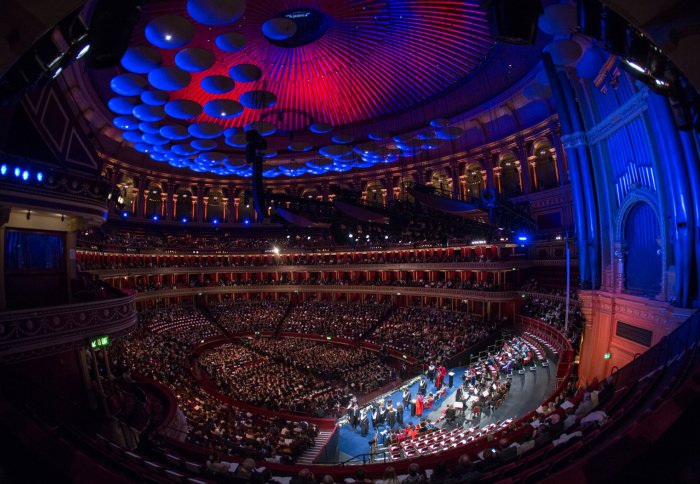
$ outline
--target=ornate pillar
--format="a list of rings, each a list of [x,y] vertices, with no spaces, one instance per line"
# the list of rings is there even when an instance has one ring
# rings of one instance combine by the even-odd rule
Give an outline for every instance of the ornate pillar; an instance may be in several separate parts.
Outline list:
[[[552,122],[549,127],[552,145],[555,151],[555,160],[558,180],[560,185],[566,183],[568,180],[568,171],[566,165],[566,158],[561,139],[561,129],[559,125]]]
[[[166,186],[167,192],[167,200],[165,210],[165,216],[166,220],[173,220],[175,215],[174,204],[174,200],[176,196],[175,194],[174,196],[175,186],[173,183],[169,182]]]
[[[144,211],[145,193],[146,183],[147,181],[145,177],[141,177],[139,180],[138,186],[135,191],[136,191],[135,196],[136,203],[135,210],[135,214],[136,218],[143,218]]]
[[[201,210],[200,210],[202,217],[200,221],[204,222],[207,221],[207,213],[209,196],[203,196],[201,197],[202,205]]]
[[[619,293],[623,293],[625,289],[625,265],[627,250],[627,244],[624,242],[614,242],[614,265],[613,269],[614,273],[613,278],[613,292]]]
[[[168,219],[171,220],[176,220],[178,215],[177,212],[177,204],[178,194],[173,193],[171,196],[172,198],[172,213],[171,211],[172,216]]]
[[[516,154],[520,163],[519,169],[521,182],[521,190],[523,194],[530,193],[531,191],[531,181],[529,165],[525,143],[523,141],[519,141],[516,151]]]

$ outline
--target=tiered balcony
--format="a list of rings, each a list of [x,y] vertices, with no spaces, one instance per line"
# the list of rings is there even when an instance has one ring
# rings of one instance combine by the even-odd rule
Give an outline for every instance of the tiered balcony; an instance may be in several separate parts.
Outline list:
[[[113,298],[81,303],[14,311],[7,311],[0,313],[0,362],[15,362],[79,348],[87,345],[91,338],[106,335],[112,336],[126,331],[137,322],[137,313],[133,296],[121,295]]]

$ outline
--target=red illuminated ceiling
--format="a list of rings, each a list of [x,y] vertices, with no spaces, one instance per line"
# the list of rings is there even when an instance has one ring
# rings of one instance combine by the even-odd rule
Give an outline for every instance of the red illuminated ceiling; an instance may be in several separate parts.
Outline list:
[[[248,1],[243,17],[225,27],[209,27],[193,21],[186,11],[186,1],[147,2],[141,21],[134,30],[131,46],[150,45],[144,35],[144,27],[153,19],[163,14],[179,15],[191,21],[196,30],[193,40],[185,47],[200,47],[210,50],[216,57],[216,64],[202,73],[192,73],[192,80],[187,87],[170,93],[170,99],[188,99],[203,105],[210,100],[224,98],[237,100],[245,92],[256,89],[271,91],[277,96],[277,105],[266,109],[245,109],[238,118],[220,119],[203,114],[191,122],[213,122],[228,127],[241,127],[252,121],[267,121],[284,131],[303,131],[313,122],[324,122],[339,126],[376,118],[412,107],[461,81],[484,60],[493,45],[483,11],[472,2],[430,0],[376,1],[298,1],[288,0]],[[321,12],[328,20],[328,29],[319,39],[301,47],[290,48],[273,45],[262,33],[262,24],[280,13],[296,8],[308,8]],[[214,74],[227,75],[231,66],[246,63],[262,68],[262,79],[251,83],[237,83],[233,91],[223,95],[213,95],[200,88],[200,79]],[[246,46],[239,52],[226,53],[216,47],[216,35],[231,31],[240,32],[246,39]],[[159,49],[163,57],[163,65],[174,65],[174,57],[178,50]]]

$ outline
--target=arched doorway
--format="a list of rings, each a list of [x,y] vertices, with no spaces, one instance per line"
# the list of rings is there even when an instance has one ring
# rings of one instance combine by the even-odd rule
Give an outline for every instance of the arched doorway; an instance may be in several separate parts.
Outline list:
[[[509,197],[516,196],[521,194],[521,186],[520,175],[517,164],[517,159],[513,153],[508,151],[501,155],[499,164],[500,170],[500,185],[501,193]]]
[[[145,216],[148,218],[158,219],[163,217],[163,202],[161,185],[156,184],[152,184],[147,188],[146,199],[146,207]]]
[[[480,198],[481,196],[481,192],[484,187],[483,177],[481,171],[481,167],[477,164],[472,164],[465,167],[465,172],[466,194],[471,197]]]
[[[640,292],[646,295],[655,295],[660,292],[662,275],[662,260],[659,242],[661,238],[660,228],[657,216],[654,210],[648,203],[641,202],[634,205],[630,210],[625,222],[624,235],[626,243],[625,274],[625,287],[633,292]]]
[[[548,140],[535,141],[534,147],[535,165],[535,176],[536,186],[538,190],[543,190],[553,188],[558,186],[559,182],[556,164],[553,149]]]

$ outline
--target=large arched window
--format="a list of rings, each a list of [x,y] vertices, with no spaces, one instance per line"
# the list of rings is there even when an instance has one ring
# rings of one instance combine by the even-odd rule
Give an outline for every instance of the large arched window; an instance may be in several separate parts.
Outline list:
[[[521,194],[520,175],[517,164],[517,159],[512,152],[508,151],[501,155],[499,164],[500,170],[500,181],[501,193],[509,197],[516,196]]]
[[[115,201],[115,206],[121,211],[130,214],[135,214],[134,180],[130,177],[126,176],[121,179],[120,183],[118,183],[119,193]]]
[[[159,217],[158,218],[163,217],[162,190],[159,184],[152,184],[147,188],[146,199],[146,205],[145,216],[149,218]]]
[[[183,189],[177,190],[176,214],[176,218],[179,220],[185,219],[192,220],[193,214],[192,194],[189,190]]]
[[[624,236],[627,244],[625,263],[625,280],[626,288],[635,292],[640,292],[646,295],[655,295],[660,292],[662,273],[662,261],[659,240],[661,239],[660,228],[656,214],[652,207],[648,203],[639,202],[632,207],[625,222]]]
[[[554,156],[553,149],[548,140],[535,142],[534,148],[536,185],[538,190],[543,190],[553,188],[557,186],[559,182],[557,171],[556,162]]]
[[[365,199],[367,203],[371,205],[380,206],[384,204],[384,200],[382,190],[382,186],[380,182],[376,181],[371,181],[373,182],[368,183],[367,187],[365,191]]]
[[[437,194],[445,195],[449,196],[452,192],[452,181],[444,170],[437,170],[432,173],[431,180],[431,184],[435,189]]]
[[[473,197],[477,198],[481,198],[481,192],[483,188],[483,179],[481,171],[481,167],[477,164],[472,164],[467,166],[465,170],[466,184],[466,194]]]
[[[399,191],[399,195],[398,199],[402,202],[408,202],[413,203],[414,199],[413,195],[409,191],[409,190],[415,182],[412,176],[403,176],[399,181],[399,186],[398,184]]]
[[[223,209],[224,205],[223,198],[223,194],[220,189],[210,190],[208,197],[208,202],[206,208],[206,213],[205,217],[206,221],[211,222],[215,220],[218,222],[222,222],[224,218],[223,215]]]

